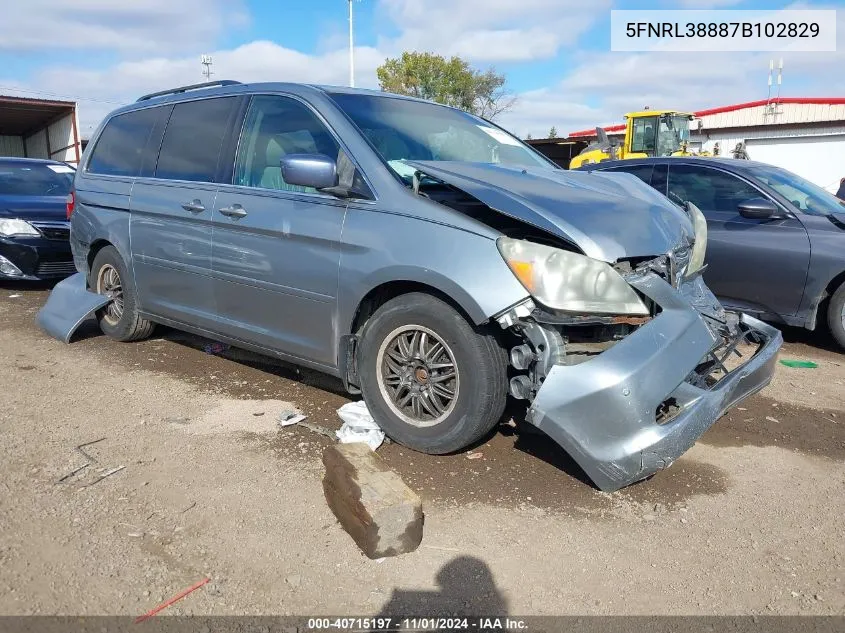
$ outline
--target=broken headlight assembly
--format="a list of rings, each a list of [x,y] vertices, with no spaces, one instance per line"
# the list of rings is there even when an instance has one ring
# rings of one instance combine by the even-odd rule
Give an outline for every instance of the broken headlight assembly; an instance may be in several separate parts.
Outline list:
[[[0,218],[0,236],[4,237],[29,236],[37,236],[41,234],[30,223],[20,219],[8,218]]]
[[[631,286],[607,263],[580,254],[529,241],[502,237],[497,240],[498,249],[512,272],[531,295],[545,307],[568,312],[608,314],[649,315],[649,310]]]

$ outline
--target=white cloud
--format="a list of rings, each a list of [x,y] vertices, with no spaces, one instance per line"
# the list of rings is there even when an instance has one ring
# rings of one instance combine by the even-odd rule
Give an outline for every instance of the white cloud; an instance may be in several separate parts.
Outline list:
[[[88,99],[80,102],[80,125],[84,136],[91,133],[98,122],[120,103],[128,103],[145,93],[203,81],[197,56],[184,57],[164,57],[121,62],[103,70],[84,69],[64,66],[50,67],[36,74],[29,84],[16,86],[22,89],[44,89],[56,96],[83,97]],[[346,49],[337,50],[320,55],[309,55],[266,41],[255,41],[231,50],[222,50],[213,52],[215,78],[230,78],[245,82],[273,81],[344,85],[348,82],[348,53]],[[356,84],[362,87],[376,88],[375,68],[385,59],[377,50],[360,46],[356,51]],[[10,86],[13,82],[0,80],[0,86]]]
[[[611,5],[610,0],[597,0],[588,3],[580,0],[444,0],[381,0],[379,7],[401,31],[399,37],[379,39],[378,48],[392,54],[405,50],[433,50],[444,55],[458,55],[477,62],[523,61],[553,57],[563,47],[575,44],[580,36],[599,19],[607,16]]]
[[[545,88],[521,93],[513,109],[500,117],[496,122],[520,137],[530,134],[535,138],[546,137],[551,127],[555,127],[559,136],[565,136],[571,129],[595,127],[597,121],[604,121],[610,114],[607,110],[588,106],[558,89]]]
[[[143,93],[201,81],[200,52],[213,54],[215,78],[231,78],[243,81],[295,81],[344,85],[349,75],[345,33],[330,29],[316,53],[308,54],[267,41],[254,41],[232,49],[212,50],[186,38],[156,47],[155,55],[144,49],[141,34],[157,30],[150,42],[174,39],[173,33],[185,29],[184,15],[211,16],[189,27],[212,40],[227,12],[238,11],[240,23],[247,19],[240,3],[206,0],[201,11],[199,0],[122,0],[76,0],[67,32],[81,27],[115,31],[87,42],[93,47],[110,47],[124,55],[102,70],[54,65],[34,73],[21,88],[81,97],[80,112],[83,136],[118,102],[130,102]],[[576,130],[622,122],[623,113],[645,107],[691,110],[765,98],[768,64],[770,53],[613,53],[570,50],[572,69],[549,81],[547,87],[521,93],[514,109],[501,117],[499,122],[518,135],[545,136],[552,125],[562,135]],[[460,54],[479,64],[551,58],[563,47],[572,47],[587,27],[609,10],[609,0],[584,1],[565,0],[380,0],[375,18],[398,32],[380,39],[376,47],[356,47],[356,77],[358,86],[377,87],[375,69],[388,56],[395,56],[405,49],[432,50],[443,55]],[[823,96],[845,93],[845,45],[845,12],[838,12],[839,53],[785,54],[784,95]],[[24,46],[33,36],[17,5],[0,22],[0,47]],[[40,13],[59,0],[27,0]],[[56,15],[63,20],[69,10],[62,9]],[[14,83],[0,77],[0,87]]]
[[[249,18],[242,6],[241,0],[73,0],[5,0],[0,21],[0,49],[15,50],[74,49],[111,50],[125,52],[141,52],[187,50],[211,44],[225,28],[237,28],[248,23]]]

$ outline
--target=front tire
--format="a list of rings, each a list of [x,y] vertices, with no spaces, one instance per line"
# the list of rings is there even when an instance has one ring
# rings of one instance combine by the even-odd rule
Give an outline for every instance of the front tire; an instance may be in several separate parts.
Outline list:
[[[391,300],[382,305],[367,322],[361,336],[358,360],[358,370],[363,395],[373,418],[392,439],[412,449],[429,454],[451,453],[472,444],[491,430],[501,418],[507,397],[507,360],[504,350],[492,334],[475,327],[446,302],[425,293],[410,293]]]
[[[845,349],[845,283],[842,283],[832,296],[829,302],[827,316],[829,329],[833,337],[842,348]]]
[[[154,329],[153,323],[139,316],[136,294],[130,283],[125,263],[117,250],[110,245],[100,250],[94,258],[89,279],[89,285],[95,293],[112,296],[112,302],[96,313],[101,330],[109,337],[122,342],[136,341],[149,337]]]

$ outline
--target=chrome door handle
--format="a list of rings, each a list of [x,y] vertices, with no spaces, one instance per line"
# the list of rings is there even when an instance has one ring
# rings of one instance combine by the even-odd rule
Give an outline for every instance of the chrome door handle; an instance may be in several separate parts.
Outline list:
[[[247,215],[246,210],[239,204],[235,203],[230,206],[219,209],[219,212],[224,215],[232,218],[237,219],[241,218]]]
[[[182,204],[182,208],[193,213],[199,213],[205,211],[205,208],[202,203],[198,198],[193,200]]]

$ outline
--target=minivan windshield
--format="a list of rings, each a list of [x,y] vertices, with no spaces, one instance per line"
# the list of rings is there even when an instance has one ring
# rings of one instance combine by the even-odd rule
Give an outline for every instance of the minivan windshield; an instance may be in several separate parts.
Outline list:
[[[752,175],[776,191],[788,200],[797,208],[806,213],[817,215],[845,214],[845,203],[824,189],[787,170],[773,166],[761,164],[747,167]]]
[[[19,196],[66,196],[70,192],[74,174],[74,169],[70,166],[59,164],[16,162],[6,162],[0,161],[0,195]]]
[[[399,98],[364,94],[332,93],[331,97],[357,126],[397,175],[409,182],[416,170],[403,162],[407,160],[442,161],[469,161],[523,167],[558,168],[517,138],[484,120],[459,110],[431,103]]]

